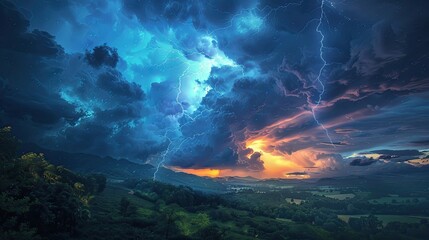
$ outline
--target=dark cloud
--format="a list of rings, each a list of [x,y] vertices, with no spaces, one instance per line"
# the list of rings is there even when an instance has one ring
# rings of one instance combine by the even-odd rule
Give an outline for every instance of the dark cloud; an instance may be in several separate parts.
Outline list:
[[[55,42],[54,37],[47,32],[36,29],[28,33],[29,22],[16,8],[13,4],[7,1],[2,1],[0,4],[0,19],[1,23],[0,38],[0,48],[24,53],[42,56],[55,56],[63,53],[63,48]]]
[[[182,109],[180,105],[176,100],[177,94],[177,88],[174,87],[168,84],[168,81],[163,83],[152,83],[151,88],[150,96],[150,100],[153,101],[158,111],[159,111],[167,115],[174,115],[182,113]],[[189,105],[185,102],[181,102],[182,106],[185,108]]]
[[[64,100],[58,95],[45,92],[45,95],[30,95],[30,93],[24,94],[19,94],[11,95],[3,91],[2,95],[0,98],[0,106],[6,115],[12,118],[18,118],[22,120],[27,118],[34,123],[49,125],[58,123],[62,119],[74,125],[78,119],[83,116],[83,113],[75,110],[76,106],[73,105]]]
[[[198,17],[199,13],[199,2],[195,1],[187,0],[183,1],[163,0],[159,1],[149,0],[132,0],[130,1],[123,1],[123,8],[126,13],[136,16],[143,24],[156,22],[159,21],[163,21],[169,24],[179,24],[188,20],[192,21],[194,25],[198,26],[200,22]],[[162,28],[167,27],[160,24],[154,24],[148,27]]]
[[[171,164],[174,166],[179,166],[185,168],[204,168],[211,165],[205,164],[205,162],[210,159],[213,158],[213,148],[209,146],[199,145],[195,145],[194,149],[198,151],[193,151],[190,149],[193,152],[187,152],[186,157],[182,157],[183,152],[180,150],[182,152],[177,154],[177,157],[173,157],[171,160]]]
[[[429,92],[428,76],[429,58],[427,2],[389,1],[326,1],[321,15],[321,1],[223,0],[197,1],[149,0],[87,1],[72,1],[35,3],[19,0],[14,4],[4,1],[0,5],[0,124],[12,124],[25,139],[53,148],[153,161],[159,160],[162,153],[169,148],[165,164],[182,168],[211,168],[244,170],[256,175],[264,172],[269,165],[264,165],[264,154],[283,156],[301,167],[316,167],[321,172],[349,171],[352,166],[368,166],[364,168],[353,168],[352,173],[366,173],[383,167],[387,171],[397,171],[410,159],[423,157],[422,149],[426,146]],[[360,153],[382,154],[379,159],[365,158],[343,159],[340,154]],[[249,148],[248,140],[264,139],[259,150]],[[304,171],[286,175],[307,175]],[[417,150],[387,150],[412,148]],[[332,139],[333,145],[328,139],[326,131]],[[388,149],[372,151],[365,149]]]
[[[305,175],[308,173],[304,172],[289,172],[291,173],[287,173],[287,175]]]
[[[421,152],[418,150],[395,150],[384,149],[380,150],[375,150],[370,152],[373,153],[388,155],[406,156],[417,156],[421,155]]]
[[[88,63],[90,65],[95,68],[98,68],[104,65],[107,66],[111,66],[109,67],[115,68],[118,62],[119,58],[117,51],[118,50],[111,47],[110,47],[105,44],[100,46],[94,47],[94,48],[91,52],[87,50],[85,53],[85,59]]]
[[[429,146],[429,140],[415,140],[417,141],[412,141],[411,144],[419,146]]]
[[[222,0],[211,0],[202,2],[198,1],[190,0],[181,1],[169,0],[154,1],[154,0],[133,0],[129,1],[123,1],[123,8],[126,13],[134,15],[144,24],[150,25],[148,23],[162,22],[148,27],[162,29],[168,27],[162,24],[175,25],[185,22],[191,22],[196,29],[204,29],[209,25],[219,28],[227,26],[230,22],[232,17],[241,10],[248,8],[255,4],[255,1],[239,0],[232,1]]]
[[[145,107],[139,104],[127,104],[125,105],[120,105],[116,107],[109,109],[97,111],[95,114],[95,117],[97,121],[101,121],[107,123],[116,122],[138,120],[143,117],[142,108],[144,108]]]
[[[143,91],[139,85],[135,83],[131,83],[125,80],[119,72],[115,71],[106,71],[108,72],[101,73],[98,77],[96,84],[99,87],[110,94],[129,101],[139,101],[144,99],[145,95]]]
[[[204,16],[209,22],[217,27],[224,27],[228,25],[230,21],[234,14],[239,12],[240,10],[245,9],[253,5],[255,1],[238,0],[234,1],[222,0],[210,0],[205,3],[204,9],[204,13],[203,11]]]
[[[278,150],[282,152],[286,153],[290,155],[295,152],[301,150],[305,149],[309,147],[313,146],[312,141],[310,138],[311,137],[306,137],[302,138],[290,141],[286,143],[278,145],[276,148]]]
[[[287,176],[293,176],[291,177],[298,176],[309,176],[308,173],[304,172],[291,172],[284,174]]]
[[[247,161],[248,166],[247,168],[252,171],[263,171],[264,169],[264,162],[260,159],[261,157],[261,153],[257,152],[254,152],[250,157],[248,163]]]
[[[425,155],[424,153],[418,150],[374,150],[376,151],[372,151],[372,153],[383,154],[378,158],[385,161],[396,162],[405,162],[409,160],[416,159],[420,158]]]
[[[372,158],[358,158],[354,159],[349,163],[351,167],[352,166],[368,166],[377,162],[377,160],[375,160]]]
[[[60,71],[54,67],[50,68],[45,62],[57,58],[61,58],[63,51],[62,47],[56,43],[53,36],[46,32],[35,29],[31,32],[28,32],[29,26],[29,22],[16,8],[12,3],[5,1],[0,3],[1,32],[0,37],[0,73],[2,85],[0,92],[0,101],[1,113],[3,120],[3,124],[10,124],[20,126],[18,132],[25,134],[29,130],[29,126],[33,124],[38,125],[41,130],[48,130],[54,125],[62,123],[74,125],[83,115],[82,111],[77,110],[75,105],[64,100],[57,92],[45,87],[43,84],[47,82],[50,75],[58,73]]]
[[[17,35],[26,32],[30,24],[28,20],[17,10],[14,4],[8,1],[2,1],[0,7],[1,5],[1,19],[2,27],[0,31],[1,31],[2,35],[2,39],[6,37],[10,34],[11,35]]]
[[[48,148],[64,150],[72,152],[81,152],[144,160],[149,156],[157,153],[166,147],[163,141],[156,138],[154,134],[145,130],[142,120],[149,110],[144,104],[145,94],[140,85],[136,83],[127,81],[119,70],[113,69],[119,58],[116,50],[106,45],[95,48],[93,52],[84,54],[66,54],[49,33],[37,30],[28,33],[31,24],[16,8],[13,4],[6,2],[1,2],[2,32],[0,42],[1,61],[0,68],[1,83],[0,96],[0,113],[2,125],[11,125],[19,137],[25,141],[30,141]],[[109,68],[92,68],[104,65]]]
[[[279,91],[274,79],[241,79],[236,81],[232,89],[232,93],[234,94],[233,102],[229,110],[234,113],[238,121],[245,120],[248,128],[253,130],[257,130],[286,116],[291,116],[294,114],[299,112],[299,107],[303,104],[305,100],[293,97],[285,96]]]

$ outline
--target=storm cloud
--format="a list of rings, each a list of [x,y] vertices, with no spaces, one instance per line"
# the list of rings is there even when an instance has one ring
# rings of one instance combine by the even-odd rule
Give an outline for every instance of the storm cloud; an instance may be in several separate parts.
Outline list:
[[[96,0],[98,1],[57,2],[3,1],[0,5],[0,125],[10,125],[21,139],[47,148],[109,156],[156,164],[165,156],[165,166],[177,169],[218,169],[226,174],[262,177],[324,176],[343,175],[350,171],[357,175],[377,171],[398,171],[412,167],[408,161],[425,158],[424,150],[428,148],[429,86],[429,33],[429,19],[424,11],[429,6],[427,1],[417,1],[410,5],[408,1],[290,1],[241,0],[225,1],[154,1]]]

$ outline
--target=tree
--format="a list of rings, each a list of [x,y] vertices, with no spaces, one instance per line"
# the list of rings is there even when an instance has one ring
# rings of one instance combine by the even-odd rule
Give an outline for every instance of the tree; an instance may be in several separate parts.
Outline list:
[[[199,231],[199,236],[201,239],[210,240],[219,240],[223,239],[225,234],[225,230],[222,230],[216,225],[213,224],[206,227]]]
[[[377,217],[373,215],[369,215],[368,217],[363,216],[359,218],[350,218],[349,220],[349,224],[351,228],[359,232],[362,232],[370,234],[376,233],[378,231],[382,228],[382,221],[380,221]]]
[[[166,225],[165,230],[165,239],[168,239],[170,235],[170,232],[174,222],[176,221],[179,215],[178,214],[179,210],[180,212],[180,207],[176,204],[171,204],[161,209],[162,216],[164,220]]]
[[[132,204],[128,198],[124,197],[122,197],[120,203],[120,211],[121,215],[125,217],[129,217],[135,214],[137,210],[137,208]]]
[[[199,213],[195,215],[187,214],[187,213],[183,211],[180,211],[176,212],[176,222],[175,220],[176,225],[183,235],[187,236],[191,236],[195,234],[202,229],[206,227],[210,224],[210,220],[207,214],[203,213]]]
[[[15,157],[19,146],[19,142],[16,137],[12,135],[12,128],[10,127],[5,127],[0,129],[0,161],[6,161],[11,159]]]
[[[0,194],[0,239],[36,239],[38,235],[47,236],[53,233],[73,233],[79,221],[87,218],[89,214],[88,203],[94,191],[86,187],[84,183],[88,182],[89,178],[75,174],[67,169],[49,164],[44,158],[43,154],[31,153],[27,153],[19,157],[16,152],[18,148],[18,141],[11,133],[11,128],[0,129]]]
[[[106,186],[106,177],[104,175],[100,174],[93,174],[90,176],[94,178],[97,185],[97,190],[96,188],[97,193],[99,193],[103,192]]]

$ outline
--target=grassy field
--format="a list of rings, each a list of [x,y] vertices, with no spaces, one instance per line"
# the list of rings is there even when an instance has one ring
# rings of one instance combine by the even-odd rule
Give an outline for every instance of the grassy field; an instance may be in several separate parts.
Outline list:
[[[380,220],[382,221],[384,226],[388,224],[390,222],[394,222],[413,223],[418,223],[423,219],[429,219],[429,217],[419,216],[396,215],[395,215],[373,215],[375,216]],[[359,218],[363,216],[369,216],[367,215],[338,215],[338,218],[343,221],[347,223],[348,223],[350,218]]]
[[[149,221],[161,214],[155,203],[150,201],[145,200],[133,194],[134,192],[119,184],[115,183],[109,183],[104,191],[95,197],[91,203],[91,208],[92,220],[80,228],[81,236],[89,239],[93,236],[109,235],[111,239],[132,239],[137,236],[140,239],[145,239],[145,233],[140,231],[140,227],[148,227],[157,228]],[[201,216],[208,216],[211,211],[220,211],[227,213],[229,220],[220,221],[209,217],[206,220],[224,230],[224,239],[238,239],[243,240],[259,238],[259,234],[269,233],[278,229],[298,228],[303,226],[288,219],[280,218],[272,218],[250,214],[249,211],[242,210],[221,206],[220,206],[197,212],[189,212],[182,208],[176,206],[176,216],[175,225],[180,232],[185,236],[194,236],[204,225]],[[124,218],[120,213],[120,201],[125,196],[136,208],[136,215],[131,218]],[[311,226],[308,230],[315,234],[326,233],[319,228]],[[260,197],[260,194],[254,194],[255,196]],[[302,199],[296,199],[298,203]]]
[[[326,197],[339,200],[344,200],[354,198],[356,195],[352,193],[342,193],[338,191],[334,191],[333,190],[329,191],[310,191],[312,194]]]
[[[294,223],[294,221],[290,219],[282,218],[276,218],[276,220],[288,223]]]
[[[153,208],[154,204],[148,201],[142,199],[135,196],[127,189],[119,185],[115,184],[108,184],[105,190],[94,198],[91,204],[93,213],[96,217],[104,217],[108,216],[121,217],[119,214],[119,203],[122,197],[127,197],[133,205],[137,206],[137,212],[140,217],[146,217],[150,216],[152,212],[151,209]]]
[[[347,193],[349,194],[328,194],[323,196],[339,200],[343,200],[350,199],[355,197],[355,194],[351,193]]]
[[[199,231],[211,224],[218,227],[223,234],[223,239],[273,239],[286,234],[292,239],[310,239],[314,238],[323,239],[332,239],[331,233],[321,227],[303,223],[298,220],[292,221],[293,217],[274,217],[259,215],[245,209],[238,209],[228,205],[205,206],[197,210],[189,210],[175,205],[175,219],[172,227],[183,236],[192,237],[198,236]],[[143,239],[150,239],[147,234],[154,236],[163,236],[160,223],[165,225],[163,211],[164,207],[173,206],[161,202],[161,195],[147,200],[135,194],[140,193],[144,195],[149,190],[141,189],[127,189],[123,184],[115,183],[108,183],[104,192],[95,196],[92,202],[92,220],[81,229],[81,236],[85,237],[107,235],[114,239],[120,239],[125,236],[136,237]],[[345,200],[353,198],[359,199],[369,194],[365,192],[358,192],[342,191],[338,189],[329,189],[325,190],[315,189],[312,191],[304,191],[294,196],[299,198],[292,198],[289,191],[284,193],[275,191],[269,192],[263,194],[251,192],[236,193],[224,196],[228,199],[234,201],[246,199],[246,203],[255,203],[262,204],[268,208],[272,206],[281,207],[288,209],[305,208],[307,202],[317,201],[321,196],[326,197],[323,201]],[[418,223],[423,219],[429,219],[429,217],[410,215],[374,215],[386,226],[389,222]],[[121,216],[119,209],[120,202],[124,196],[136,207],[137,212],[132,218]],[[356,218],[369,215],[333,215],[332,217],[335,221],[348,223],[350,218]],[[385,199],[392,199],[401,197],[389,195]],[[302,219],[307,213],[300,209]],[[151,233],[144,229],[151,229]],[[361,201],[367,202],[368,198]]]

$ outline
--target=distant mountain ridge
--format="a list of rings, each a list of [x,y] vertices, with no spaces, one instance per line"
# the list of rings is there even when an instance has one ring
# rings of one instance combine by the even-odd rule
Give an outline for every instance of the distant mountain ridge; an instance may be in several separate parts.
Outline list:
[[[140,164],[124,159],[117,159],[110,157],[102,157],[90,154],[82,153],[70,153],[62,151],[52,150],[42,148],[35,145],[25,145],[23,149],[28,152],[44,153],[46,160],[55,165],[62,166],[78,173],[100,173],[105,175],[110,179],[117,180],[134,179],[152,179],[155,171],[155,167],[149,164]],[[181,172],[175,172],[162,166],[156,174],[156,180],[162,182],[178,186],[179,185],[187,186],[199,191],[211,193],[220,193],[226,191],[226,187],[222,184],[211,179]]]
[[[162,182],[178,186],[181,185],[193,188],[195,190],[208,193],[223,193],[228,192],[229,187],[238,186],[273,188],[281,188],[285,186],[302,186],[306,185],[311,186],[365,186],[376,189],[385,188],[395,188],[399,185],[404,185],[408,188],[416,186],[410,186],[410,182],[420,181],[422,183],[417,188],[429,189],[429,176],[427,173],[428,167],[416,168],[414,166],[408,174],[390,173],[382,173],[370,175],[354,175],[338,177],[332,177],[316,179],[258,179],[251,177],[241,177],[233,176],[213,178],[198,176],[181,172],[176,172],[161,166],[156,176],[156,180]],[[140,164],[124,159],[117,159],[110,157],[102,157],[90,154],[80,153],[70,153],[62,151],[50,150],[39,147],[35,145],[24,145],[23,149],[27,152],[30,151],[38,153],[44,153],[46,160],[55,165],[61,165],[73,171],[81,173],[101,173],[114,180],[137,179],[152,179],[155,171],[155,166],[148,164]]]

